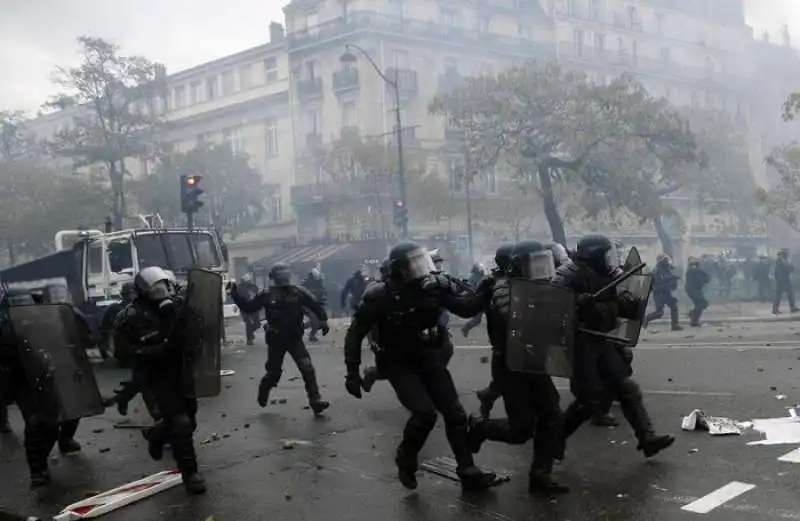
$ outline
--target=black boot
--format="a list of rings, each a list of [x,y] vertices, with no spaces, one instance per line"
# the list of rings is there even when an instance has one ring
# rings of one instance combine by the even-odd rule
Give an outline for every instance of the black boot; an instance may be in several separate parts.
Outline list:
[[[51,477],[49,471],[47,469],[43,470],[31,471],[30,476],[30,488],[33,489],[40,488],[49,485],[51,481]]]
[[[149,428],[142,430],[142,435],[148,443],[148,453],[153,460],[158,461],[162,461],[165,443],[165,435],[163,423],[157,423],[157,424]]]
[[[321,399],[319,388],[314,369],[310,367],[300,371],[304,381],[305,387],[309,402],[309,405],[315,415],[320,415],[329,408],[330,404],[326,401]]]
[[[416,454],[412,454],[406,449],[404,449],[402,442],[396,453],[395,460],[398,470],[398,478],[403,486],[407,489],[412,490],[416,489],[418,485],[416,474],[418,467],[417,456]]]
[[[64,455],[74,454],[82,450],[81,445],[73,438],[66,439],[62,439],[58,441],[58,445],[60,453]]]
[[[480,403],[479,411],[480,415],[484,418],[489,418],[495,402],[494,394],[489,387],[476,391],[476,395]]]
[[[626,419],[632,427],[639,442],[637,449],[642,451],[647,458],[653,457],[661,451],[671,446],[676,439],[670,435],[659,435],[655,433],[649,414],[645,407],[639,385],[632,380],[627,383],[628,389],[619,395],[620,404]]]
[[[197,471],[182,473],[182,480],[187,493],[195,495],[201,495],[205,493],[207,489],[205,481],[201,475]]]
[[[257,397],[257,401],[260,407],[264,408],[268,404],[271,390],[273,386],[270,380],[266,374],[261,380],[259,384],[258,392]]]
[[[608,428],[611,427],[615,427],[619,426],[619,423],[614,415],[610,413],[603,414],[597,414],[592,417],[591,424],[595,426]]]
[[[474,464],[472,465],[463,467],[459,466],[457,469],[457,473],[461,481],[462,489],[468,491],[475,491],[488,489],[497,482],[497,477],[495,473],[491,472],[484,472]]]
[[[534,461],[529,473],[529,478],[528,491],[532,494],[539,494],[548,496],[565,494],[569,492],[569,487],[558,483],[552,476],[552,471],[553,465],[552,461]]]

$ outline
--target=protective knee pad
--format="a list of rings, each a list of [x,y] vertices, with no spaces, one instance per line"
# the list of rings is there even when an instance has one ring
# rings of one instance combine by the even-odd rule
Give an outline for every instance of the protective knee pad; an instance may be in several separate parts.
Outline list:
[[[408,422],[408,427],[418,431],[427,432],[431,431],[435,426],[437,419],[437,415],[435,411],[428,411],[426,412],[422,412],[412,413],[411,417]]]

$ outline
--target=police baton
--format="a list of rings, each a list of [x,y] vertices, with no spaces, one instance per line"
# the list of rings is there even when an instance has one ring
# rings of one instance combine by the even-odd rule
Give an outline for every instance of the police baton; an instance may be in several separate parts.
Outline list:
[[[646,267],[646,263],[642,262],[624,272],[605,286],[593,294],[591,296],[592,300],[598,300],[615,290],[622,283]]]

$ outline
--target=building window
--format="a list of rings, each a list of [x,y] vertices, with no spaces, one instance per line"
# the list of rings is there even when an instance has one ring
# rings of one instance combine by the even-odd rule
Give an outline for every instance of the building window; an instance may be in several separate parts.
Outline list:
[[[252,65],[248,64],[239,68],[238,70],[239,86],[239,90],[246,90],[252,88],[253,84],[252,71]]]
[[[342,127],[351,127],[356,126],[356,106],[354,101],[348,101],[342,104]]]
[[[316,77],[316,60],[309,60],[304,63],[304,69],[303,67],[304,75],[304,79],[309,80],[314,80]]]
[[[443,24],[452,27],[456,27],[456,12],[448,9],[445,9],[440,12],[441,19]]]
[[[709,57],[705,57],[705,66],[706,74],[710,76],[714,74],[715,70],[714,64],[713,60]]]
[[[313,13],[306,15],[304,21],[306,29],[310,35],[316,35],[318,31],[319,27],[319,17],[317,13]]]
[[[584,32],[580,30],[574,30],[573,35],[574,51],[575,55],[579,57],[583,56],[584,52]]]
[[[482,17],[478,19],[477,29],[479,33],[488,33],[490,30],[490,20],[487,18]]]
[[[183,108],[186,104],[186,86],[181,86],[175,88],[173,92],[173,106],[175,109],[179,109]]]
[[[282,220],[282,207],[281,196],[278,190],[276,194],[275,192],[269,199],[268,204],[268,209],[270,217],[273,222],[278,222]]]
[[[663,14],[664,13],[656,13],[656,17],[657,31],[659,34],[663,34],[665,29],[665,18]]]
[[[278,72],[277,57],[271,57],[264,60],[265,79],[267,83],[271,83],[278,80]]]
[[[518,35],[522,38],[528,39],[532,39],[532,35],[533,31],[530,25],[519,23],[518,26]]]
[[[691,94],[691,107],[696,108],[698,107],[699,103],[699,96],[697,92],[698,91],[692,91]]]
[[[394,67],[401,70],[406,70],[410,68],[410,53],[406,50],[394,49],[392,52],[392,62]]]
[[[206,94],[208,100],[212,100],[218,97],[218,78],[215,76],[206,80]]]
[[[230,147],[232,152],[236,154],[243,152],[243,148],[242,129],[239,127],[231,127],[223,129],[223,142],[227,143]]]
[[[487,169],[485,173],[485,185],[487,193],[496,193],[497,189],[497,167],[495,166]]]
[[[464,169],[463,164],[460,159],[454,159],[451,159],[449,167],[449,178],[450,186],[451,190],[456,191],[460,191],[462,188],[462,184],[464,173]]]
[[[277,121],[274,119],[267,119],[265,122],[265,148],[267,157],[274,157],[279,155],[279,143],[278,139],[279,135]]]
[[[204,101],[203,96],[203,84],[200,82],[195,82],[190,85],[190,99],[189,101],[190,105],[201,103]]]
[[[638,11],[635,6],[627,6],[627,14],[628,20],[627,20],[629,28],[633,29],[634,28],[638,28],[640,24]]]
[[[670,63],[671,61],[671,50],[669,47],[663,46],[661,48],[661,60],[665,63]]]
[[[595,55],[601,56],[605,53],[606,41],[606,35],[602,34],[595,33],[594,38]]]
[[[233,93],[235,89],[235,79],[233,71],[228,71],[222,74],[222,95],[224,96],[229,95]]]
[[[458,75],[458,60],[452,57],[448,57],[444,59],[444,73],[448,75]]]
[[[164,115],[166,111],[166,103],[163,97],[156,95],[153,100],[153,113],[158,116]]]
[[[634,41],[631,44],[631,57],[632,63],[636,64],[638,60],[638,42]]]

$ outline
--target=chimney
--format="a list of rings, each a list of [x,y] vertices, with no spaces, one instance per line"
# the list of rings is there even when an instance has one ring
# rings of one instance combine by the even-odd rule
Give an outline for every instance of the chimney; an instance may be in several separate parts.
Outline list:
[[[272,21],[269,26],[270,32],[270,43],[279,43],[283,41],[285,37],[284,28],[282,24]]]
[[[156,63],[154,66],[155,80],[162,80],[166,79],[167,75],[167,71],[165,65],[161,63]]]
[[[783,25],[782,28],[782,42],[784,46],[789,47],[791,46],[791,36],[790,34],[788,25]]]

